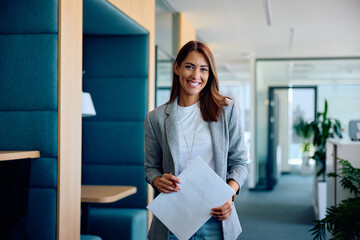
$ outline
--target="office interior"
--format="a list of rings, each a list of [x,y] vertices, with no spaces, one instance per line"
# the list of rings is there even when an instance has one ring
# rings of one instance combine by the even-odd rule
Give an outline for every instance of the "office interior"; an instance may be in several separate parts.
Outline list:
[[[244,231],[238,239],[290,239],[286,232],[290,232],[292,239],[311,239],[309,232],[313,220],[324,217],[325,209],[346,197],[337,183],[328,178],[318,186],[314,160],[304,160],[301,151],[302,139],[295,135],[294,125],[299,116],[311,122],[324,108],[325,99],[328,105],[328,115],[341,121],[343,139],[330,139],[327,146],[327,171],[337,171],[335,156],[348,159],[355,167],[360,167],[360,127],[350,127],[350,123],[360,122],[360,42],[360,2],[351,0],[311,1],[293,2],[264,0],[249,1],[159,0],[54,0],[48,1],[2,0],[0,4],[0,199],[0,239],[40,239],[79,240],[145,239],[152,216],[146,207],[153,199],[154,191],[144,180],[144,119],[147,112],[167,102],[171,89],[173,61],[179,49],[189,40],[199,40],[207,43],[214,53],[220,84],[220,93],[236,100],[240,104],[242,125],[249,158],[249,177],[235,202]],[[270,208],[296,210],[302,220],[291,222],[298,217],[282,218],[296,213],[283,211],[280,217],[261,216]],[[295,194],[301,202],[292,204]],[[355,133],[355,139],[349,139]]]

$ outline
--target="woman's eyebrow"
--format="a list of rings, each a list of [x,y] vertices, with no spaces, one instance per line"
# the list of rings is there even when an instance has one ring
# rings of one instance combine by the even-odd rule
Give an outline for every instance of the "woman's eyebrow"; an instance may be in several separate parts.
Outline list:
[[[188,64],[194,66],[196,65],[190,62],[186,62],[185,64]],[[208,65],[202,65],[199,67],[208,67]]]

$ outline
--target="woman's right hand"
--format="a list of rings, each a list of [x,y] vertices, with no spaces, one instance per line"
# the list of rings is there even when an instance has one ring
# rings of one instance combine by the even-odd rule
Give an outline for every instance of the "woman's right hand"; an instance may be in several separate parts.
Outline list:
[[[176,192],[180,190],[179,184],[181,183],[179,179],[170,173],[171,174],[164,174],[160,177],[161,176],[156,177],[153,181],[153,186],[155,186],[159,192],[168,193]]]

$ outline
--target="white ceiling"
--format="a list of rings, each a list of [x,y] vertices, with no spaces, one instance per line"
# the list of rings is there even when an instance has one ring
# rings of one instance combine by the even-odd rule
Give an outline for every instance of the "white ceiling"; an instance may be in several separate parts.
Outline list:
[[[271,25],[267,24],[265,0],[161,0],[174,11],[184,13],[196,29],[199,39],[209,44],[214,53],[219,70],[223,69],[236,75],[242,74],[240,72],[246,70],[246,60],[253,57],[258,58],[292,58],[335,57],[360,57],[360,0],[303,0],[299,1],[287,0],[269,0],[270,5]],[[290,32],[292,28],[294,32],[292,45],[290,48]],[[356,68],[349,71],[357,72]],[[352,65],[359,68],[359,64]]]
[[[228,58],[236,58],[253,52],[258,58],[271,57],[309,57],[360,56],[360,0],[303,0],[299,1],[287,0],[270,0],[271,26],[267,25],[264,0],[165,0],[173,9],[184,14],[195,27],[200,38],[211,45],[217,57]],[[289,48],[290,29],[294,29],[294,39],[292,49]]]

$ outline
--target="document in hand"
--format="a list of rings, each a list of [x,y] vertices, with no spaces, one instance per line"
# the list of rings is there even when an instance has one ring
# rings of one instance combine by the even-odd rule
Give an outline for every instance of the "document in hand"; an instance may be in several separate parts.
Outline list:
[[[178,177],[181,181],[181,190],[169,194],[163,193],[159,194],[147,207],[179,240],[187,240],[206,222],[211,218],[211,209],[215,207],[220,207],[228,201],[235,192],[232,188],[225,183],[203,160],[201,157],[196,157],[189,165]]]

